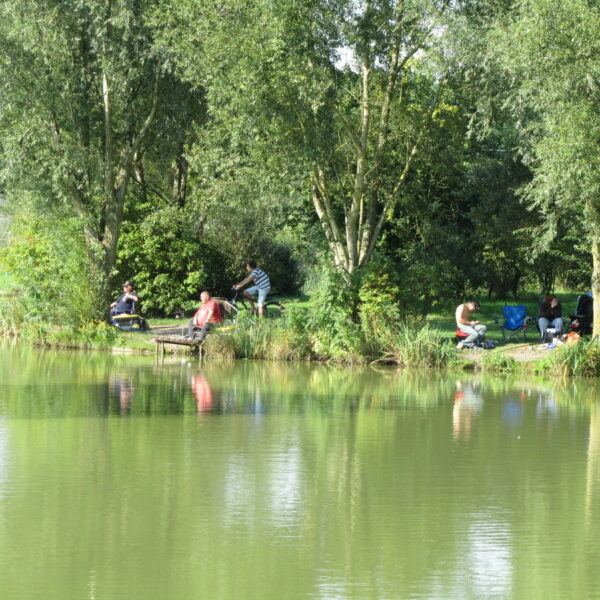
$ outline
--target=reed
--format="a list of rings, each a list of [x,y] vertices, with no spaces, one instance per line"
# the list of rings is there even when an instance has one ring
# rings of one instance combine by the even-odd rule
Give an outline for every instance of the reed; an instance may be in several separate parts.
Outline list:
[[[564,345],[556,349],[543,361],[539,365],[538,370],[547,373],[570,377],[596,377],[600,376],[600,343],[595,339],[589,340],[581,340],[577,343],[572,345]]]
[[[387,360],[403,367],[414,367],[421,368],[442,369],[458,363],[458,358],[453,344],[449,343],[438,330],[433,329],[427,325],[419,327],[404,323],[396,327],[380,333],[378,341],[380,347],[384,349],[384,355],[380,360]]]

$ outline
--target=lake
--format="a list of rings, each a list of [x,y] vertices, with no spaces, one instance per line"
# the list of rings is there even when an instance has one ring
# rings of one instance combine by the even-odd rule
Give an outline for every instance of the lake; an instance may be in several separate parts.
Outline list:
[[[484,378],[470,375],[403,374],[393,369],[359,369],[247,362],[200,364],[194,360],[43,351],[0,345],[0,599],[5,600],[339,599],[600,598],[600,419],[598,382]]]

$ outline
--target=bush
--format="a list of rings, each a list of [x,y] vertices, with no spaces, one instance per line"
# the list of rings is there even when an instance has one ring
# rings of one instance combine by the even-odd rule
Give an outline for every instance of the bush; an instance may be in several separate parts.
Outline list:
[[[3,269],[7,271],[20,291],[18,297],[2,303],[2,327],[17,331],[29,327],[37,328],[41,331],[52,325],[58,325],[77,328],[93,320],[99,313],[98,299],[101,286],[101,278],[93,272],[90,259],[84,248],[83,236],[80,225],[73,219],[62,218],[58,215],[46,214],[42,217],[24,201],[19,213],[13,217],[9,244],[0,251],[0,259]]]
[[[315,357],[350,362],[364,362],[365,342],[360,324],[356,318],[357,314],[358,296],[353,286],[348,283],[338,271],[325,268],[320,279],[312,293],[304,323],[304,328],[308,334]]]
[[[401,315],[399,305],[400,289],[390,273],[384,269],[374,266],[365,273],[361,283],[359,292],[360,302],[359,314],[361,327],[367,343],[371,346],[370,353],[377,354],[382,350],[380,343],[382,339],[382,333],[401,323]]]
[[[198,292],[204,287],[214,288],[214,281],[206,273],[215,271],[211,264],[213,254],[207,244],[198,240],[183,211],[176,207],[166,207],[152,213],[139,222],[129,222],[124,225],[119,246],[118,268],[122,280],[133,279],[141,300],[143,311],[148,314],[173,314],[197,305]]]

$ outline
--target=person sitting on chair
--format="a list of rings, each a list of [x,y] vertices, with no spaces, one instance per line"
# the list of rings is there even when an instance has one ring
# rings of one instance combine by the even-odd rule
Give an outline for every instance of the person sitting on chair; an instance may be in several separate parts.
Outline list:
[[[213,324],[222,322],[222,317],[220,307],[216,301],[212,299],[210,294],[207,290],[203,290],[200,295],[201,305],[193,317],[189,320],[187,336],[190,339],[194,339],[194,329],[199,328],[200,330],[197,339],[203,341]]]
[[[139,302],[139,297],[133,290],[133,285],[130,281],[126,281],[123,285],[123,292],[110,306],[110,315],[115,316],[123,314],[133,314],[135,307],[135,303]]]
[[[257,265],[255,261],[249,260],[246,265],[246,269],[249,273],[248,277],[239,283],[233,286],[236,290],[254,281],[255,285],[247,289],[243,292],[244,296],[249,300],[252,310],[254,310],[254,297],[255,293],[258,297],[257,303],[259,316],[264,316],[264,306],[267,296],[270,291],[271,287],[269,276],[262,270]]]
[[[554,295],[550,294],[545,296],[540,308],[538,323],[540,334],[540,338],[543,342],[546,336],[546,332],[549,327],[553,327],[555,330],[555,337],[559,337],[562,333],[563,325],[562,312],[562,308],[557,298]]]
[[[456,318],[457,328],[468,336],[463,342],[458,342],[457,349],[463,348],[464,344],[470,344],[483,341],[487,328],[477,320],[472,320],[473,313],[479,310],[479,303],[474,301],[469,301],[458,306],[456,310]]]

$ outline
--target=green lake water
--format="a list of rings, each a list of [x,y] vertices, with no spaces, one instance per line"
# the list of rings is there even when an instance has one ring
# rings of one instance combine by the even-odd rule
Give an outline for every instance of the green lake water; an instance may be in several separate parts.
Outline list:
[[[600,419],[598,383],[401,374],[395,370],[343,369],[324,366],[241,362],[208,364],[138,357],[44,352],[1,346],[0,351],[0,600],[112,600],[331,599],[600,598]]]

